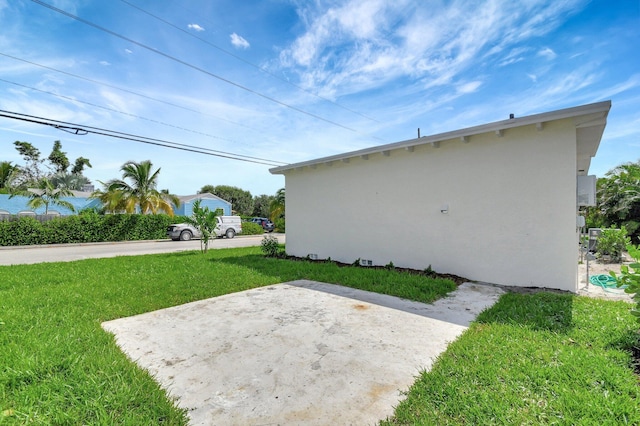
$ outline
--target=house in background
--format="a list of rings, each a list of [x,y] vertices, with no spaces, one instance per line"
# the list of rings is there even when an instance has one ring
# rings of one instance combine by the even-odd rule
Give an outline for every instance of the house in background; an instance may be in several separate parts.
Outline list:
[[[99,200],[90,199],[91,192],[76,191],[72,191],[73,197],[61,197],[61,199],[70,203],[75,207],[75,213],[65,207],[50,203],[48,211],[50,215],[73,215],[84,209],[91,208],[99,208],[100,204]],[[44,215],[45,209],[44,205],[34,210],[28,206],[29,198],[24,196],[17,196],[12,197],[8,194],[0,194],[0,210],[6,211],[5,215],[17,215],[19,214],[26,215],[30,212],[39,215]]]
[[[222,209],[224,215],[231,215],[232,204],[212,194],[206,193],[186,196],[179,196],[181,203],[180,207],[174,207],[174,214],[178,215],[191,216],[193,211],[193,204],[197,199],[201,199],[201,207],[207,207],[212,211],[216,211],[216,209]],[[0,194],[0,220],[11,215],[43,215],[45,210],[44,206],[33,211],[28,205],[29,198],[24,196],[15,196],[11,198],[9,194]],[[75,207],[75,213],[62,206],[51,204],[49,210],[49,215],[70,215],[77,214],[82,210],[89,208],[101,208],[101,203],[99,200],[90,198],[91,192],[71,191],[74,195],[73,197],[61,197],[62,200],[70,202]]]
[[[287,253],[294,256],[331,259],[351,263],[359,259],[361,264],[382,265],[392,262],[396,266],[421,270],[431,266],[435,271],[463,276],[471,280],[514,286],[553,288],[575,292],[578,288],[578,199],[577,194],[578,176],[586,176],[601,139],[612,102],[608,101],[497,122],[274,168],[270,172],[284,175],[286,185]],[[323,223],[326,230],[320,233],[310,224]]]
[[[210,211],[214,212],[218,209],[222,209],[224,215],[226,216],[231,215],[232,209],[232,204],[229,202],[221,198],[209,193],[198,194],[178,197],[181,203],[180,207],[174,209],[175,215],[191,216],[193,212],[193,203],[198,200],[201,200],[201,207],[208,207]]]

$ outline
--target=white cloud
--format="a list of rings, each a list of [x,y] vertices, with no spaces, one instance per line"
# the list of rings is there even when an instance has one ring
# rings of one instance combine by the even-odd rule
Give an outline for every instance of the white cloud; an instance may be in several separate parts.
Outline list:
[[[205,31],[205,29],[198,24],[188,24],[188,28],[194,30],[198,32]]]
[[[109,66],[112,64],[107,61],[103,60],[98,63],[101,65],[105,66]]]
[[[539,56],[541,56],[549,60],[550,60],[554,59],[557,55],[553,50],[547,47],[545,48],[540,50],[537,54]]]
[[[499,63],[498,66],[504,66],[522,61],[524,60],[524,56],[530,49],[527,47],[516,47],[509,52]]]
[[[230,36],[231,41],[232,45],[238,48],[246,49],[250,47],[250,45],[248,41],[234,32]]]
[[[125,53],[130,54],[134,53],[129,49],[125,49]]]
[[[535,83],[537,82],[537,76],[534,74],[526,73],[528,74],[526,74],[529,79],[531,79],[532,82]]]
[[[473,81],[462,84],[456,86],[456,91],[461,94],[466,94],[476,92],[478,88],[482,85],[482,81]]]
[[[379,0],[351,0],[345,4],[318,11],[315,4],[301,3],[298,13],[308,28],[280,53],[281,65],[298,73],[301,84],[311,90],[335,97],[381,86],[396,79],[406,77],[423,80],[423,89],[449,84],[463,73],[470,70],[484,60],[495,61],[502,66],[522,61],[532,49],[525,44],[528,40],[546,34],[561,24],[567,15],[578,12],[586,0],[566,0],[562,1],[532,0],[525,3],[494,0],[477,3],[459,0],[445,3],[430,3],[428,8],[421,2],[390,2]],[[549,47],[539,53],[550,59],[556,54]],[[499,57],[502,52],[510,52],[505,56]]]

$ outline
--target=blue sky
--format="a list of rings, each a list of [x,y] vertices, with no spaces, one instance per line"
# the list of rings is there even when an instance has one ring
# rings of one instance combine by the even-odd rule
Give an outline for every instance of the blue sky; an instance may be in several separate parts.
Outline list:
[[[590,173],[600,176],[619,164],[640,159],[640,0],[559,0],[495,1],[359,0],[349,1],[261,0],[37,0],[0,0],[0,109],[8,111],[174,142],[281,163],[292,163],[403,140],[433,134],[505,119],[512,113],[522,116],[605,100],[613,101],[607,127]],[[80,156],[90,158],[93,167],[84,173],[95,183],[121,177],[119,169],[124,162],[150,160],[161,169],[159,187],[180,195],[193,194],[204,185],[233,185],[258,194],[273,194],[284,185],[284,177],[269,174],[269,166],[96,135],[74,135],[49,127],[0,117],[0,160],[23,164],[12,143],[17,140],[32,142],[47,157],[55,140],[59,140],[71,161]]]

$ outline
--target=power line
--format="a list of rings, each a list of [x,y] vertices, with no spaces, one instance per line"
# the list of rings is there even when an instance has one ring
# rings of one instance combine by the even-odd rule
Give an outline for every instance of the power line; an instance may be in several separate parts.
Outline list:
[[[65,71],[20,58],[4,53],[0,52],[0,55],[35,66],[39,67],[63,74],[92,83],[118,90],[167,105],[189,111],[208,116],[245,128],[256,131],[263,131],[241,123],[240,123],[210,114],[204,113],[201,111],[190,108],[152,97],[144,94],[120,87],[82,76]],[[226,139],[232,141],[234,140]]]
[[[87,101],[83,101],[75,98],[40,89],[30,86],[25,85],[0,78],[0,81],[46,94],[73,102],[89,105],[98,108],[135,118],[166,126],[209,137],[234,142],[238,142],[233,140],[226,138],[194,130],[171,124],[157,120],[122,111],[112,108],[92,103]]]
[[[30,0],[33,2],[49,9],[102,31],[140,47],[195,70],[229,84],[285,107],[306,115],[352,132],[356,133],[382,141],[380,138],[367,134],[361,132],[357,130],[288,104],[225,78],[173,56],[139,42],[89,21],[53,6],[40,0]]]
[[[172,27],[177,30],[206,44],[228,55],[273,77],[297,89],[340,108],[372,121],[379,123],[379,121],[366,115],[338,103],[329,99],[307,90],[300,86],[271,72],[267,69],[251,62],[227,50],[176,25],[144,9],[125,0],[120,0],[120,1],[161,22]]]
[[[8,118],[26,122],[48,126],[70,133],[77,135],[83,135],[92,134],[122,139],[147,144],[208,155],[235,160],[271,166],[285,165],[287,163],[255,157],[238,154],[174,142],[160,139],[141,136],[90,126],[83,125],[19,113],[4,110],[0,110],[0,117]]]

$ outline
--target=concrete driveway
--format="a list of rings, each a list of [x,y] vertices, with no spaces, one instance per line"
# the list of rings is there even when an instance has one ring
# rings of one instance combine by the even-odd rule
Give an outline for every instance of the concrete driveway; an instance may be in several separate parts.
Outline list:
[[[430,369],[436,357],[463,332],[479,312],[492,305],[503,292],[497,287],[465,283],[448,297],[429,305],[330,284],[308,281],[295,281],[227,295],[104,323],[103,328],[115,335],[116,342],[129,357],[149,372],[188,412],[192,425],[359,425],[374,424],[392,414],[396,405],[421,371]]]

